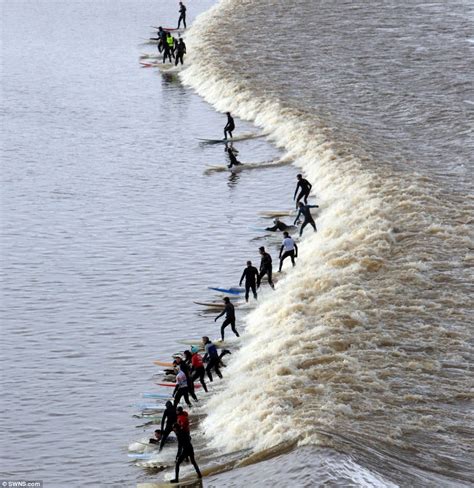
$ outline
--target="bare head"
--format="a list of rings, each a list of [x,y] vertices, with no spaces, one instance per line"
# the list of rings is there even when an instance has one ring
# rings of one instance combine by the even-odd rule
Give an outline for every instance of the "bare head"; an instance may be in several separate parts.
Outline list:
[[[226,304],[230,303],[230,301],[229,297],[224,297],[223,300]]]
[[[265,249],[263,246],[259,248],[259,250],[260,254],[261,254],[265,253]]]
[[[283,231],[283,234],[285,238],[289,237],[289,233],[285,231],[284,233]]]
[[[297,178],[298,180],[302,179],[302,174],[297,174]]]
[[[251,261],[247,261],[247,267],[248,267],[252,266],[252,262]]]

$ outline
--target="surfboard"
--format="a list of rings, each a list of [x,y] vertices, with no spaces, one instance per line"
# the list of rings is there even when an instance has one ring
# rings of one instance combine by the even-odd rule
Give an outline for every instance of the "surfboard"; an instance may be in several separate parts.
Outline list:
[[[165,387],[176,387],[176,383],[168,382],[158,382],[157,385]],[[202,384],[196,383],[194,385],[195,388],[200,388]]]
[[[165,367],[169,367],[173,368],[174,366],[175,365],[171,362],[167,362],[156,360],[152,362],[156,365]]]
[[[166,408],[167,407],[163,404],[136,404],[135,406],[143,410],[165,410]]]
[[[225,307],[225,304],[223,303],[209,302],[200,302],[194,301],[193,303],[197,304],[198,305],[210,308],[217,308],[221,309]],[[234,305],[235,307],[235,304]]]
[[[245,289],[241,287],[219,288],[221,287],[208,287],[208,289],[228,294],[238,295],[245,292]]]
[[[183,479],[176,483],[172,483],[163,481],[164,482],[142,483],[138,483],[136,488],[166,488],[173,487],[192,486],[203,486],[199,478],[187,478]]]
[[[258,214],[265,218],[271,218],[280,217],[293,216],[297,214],[294,210],[280,211],[274,210],[276,211],[262,211],[258,212]]]
[[[178,341],[181,344],[193,346],[198,346],[204,349],[204,346],[202,342],[202,339],[198,338],[200,339],[194,339]],[[220,339],[212,341],[215,346],[220,348],[222,347],[226,347],[230,346],[221,340]]]
[[[198,138],[199,142],[203,144],[218,144],[223,143],[223,144],[248,140],[263,137],[265,136],[265,134],[257,133],[246,133],[237,135],[232,138],[228,139],[222,138],[223,139]]]
[[[154,399],[172,400],[173,398],[166,394],[160,393],[156,393],[146,392],[142,394],[143,398]]]

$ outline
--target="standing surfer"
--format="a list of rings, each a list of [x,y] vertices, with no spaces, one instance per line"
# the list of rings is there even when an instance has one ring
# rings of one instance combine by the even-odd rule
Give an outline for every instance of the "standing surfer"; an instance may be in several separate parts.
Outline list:
[[[232,133],[235,128],[235,123],[233,118],[229,112],[226,113],[227,117],[227,123],[224,129],[224,139],[227,139],[227,133],[229,133],[231,139],[233,136],[232,137]]]
[[[171,401],[166,401],[166,408],[163,414],[161,422],[161,430],[162,434],[161,439],[160,446],[159,450],[162,450],[165,442],[172,430],[173,426],[177,420],[176,408]]]
[[[280,260],[279,268],[279,272],[281,272],[282,268],[283,261],[290,256],[293,267],[295,266],[295,259],[298,255],[298,248],[293,238],[289,236],[288,232],[283,232],[284,238],[280,250],[279,256]]]
[[[186,28],[186,8],[183,2],[179,2],[180,7],[179,8],[179,14],[180,14],[178,22],[178,30],[180,27],[181,21],[183,21],[184,28]]]
[[[220,358],[218,354],[216,346],[211,342],[208,336],[203,336],[202,339],[205,350],[205,355],[203,361],[208,363],[206,367],[206,372],[211,383],[213,379],[211,371],[213,368],[218,377],[222,379],[222,375],[219,369]]]
[[[180,38],[176,46],[176,50],[175,65],[177,66],[180,61],[181,63],[182,65],[183,63],[183,57],[185,53],[186,55],[186,46],[183,39],[181,38]]]
[[[219,318],[225,314],[225,319],[221,327],[221,337],[224,342],[224,331],[227,326],[230,325],[232,330],[237,337],[239,337],[239,334],[236,329],[235,324],[235,310],[234,306],[230,301],[229,297],[224,297],[225,306],[224,309],[214,320],[216,322],[218,318]]]
[[[317,230],[316,225],[309,208],[319,208],[319,205],[306,205],[299,201],[299,210],[294,222],[296,224],[301,214],[304,218],[303,222],[301,226],[299,235],[301,236],[306,225],[310,224],[313,228],[316,233]]]
[[[202,478],[202,475],[196,462],[194,456],[194,451],[193,447],[191,443],[191,438],[189,432],[186,432],[177,422],[173,426],[173,431],[175,432],[178,442],[178,450],[176,458],[175,473],[175,478],[169,481],[172,483],[179,483],[179,474],[180,464],[188,457],[196,471],[198,478]]]
[[[299,202],[302,198],[304,202],[306,204],[307,204],[307,200],[309,195],[312,188],[312,186],[310,182],[302,177],[302,174],[298,174],[297,177],[298,182],[294,193],[294,201],[296,198],[296,207],[298,207]],[[297,195],[299,189],[302,189],[301,190],[297,198]]]
[[[257,284],[257,288],[259,288],[261,283],[261,279],[266,275],[267,275],[269,285],[274,289],[274,284],[272,280],[272,259],[269,253],[266,252],[263,246],[259,248],[259,252],[261,256],[260,271],[258,278]]]
[[[239,285],[240,287],[245,277],[245,299],[248,303],[250,289],[251,290],[255,299],[257,299],[256,284],[258,277],[258,272],[257,268],[253,266],[251,261],[247,261],[247,266],[244,270],[241,277]]]

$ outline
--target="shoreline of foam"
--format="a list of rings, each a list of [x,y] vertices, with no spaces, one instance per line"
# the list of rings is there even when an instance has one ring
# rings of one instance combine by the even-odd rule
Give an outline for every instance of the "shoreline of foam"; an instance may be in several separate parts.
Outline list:
[[[445,272],[444,255],[455,248],[458,253],[452,266],[459,269],[464,262],[457,237],[466,233],[466,216],[457,209],[454,201],[441,203],[443,190],[425,176],[416,174],[401,175],[379,162],[354,157],[348,148],[331,139],[331,130],[313,115],[291,107],[280,100],[271,100],[244,78],[237,79],[234,72],[216,52],[210,33],[230,18],[228,9],[239,8],[227,0],[222,1],[198,17],[188,38],[190,64],[181,75],[182,80],[219,111],[229,111],[261,128],[304,172],[313,185],[321,208],[317,221],[319,233],[304,238],[301,246],[299,266],[282,281],[274,296],[268,298],[249,316],[244,345],[228,368],[226,391],[209,400],[210,413],[204,424],[209,443],[229,451],[244,448],[262,449],[296,439],[301,443],[340,446],[337,442],[327,444],[317,429],[347,430],[349,439],[364,439],[366,445],[385,453],[392,452],[420,466],[425,460],[423,448],[430,458],[430,447],[440,441],[436,433],[462,420],[462,414],[454,407],[447,416],[436,403],[420,412],[420,399],[450,396],[450,379],[438,375],[443,365],[464,352],[464,347],[456,338],[465,338],[465,333],[458,324],[445,323],[450,308],[463,308],[464,296],[456,296],[456,288],[448,298],[432,292],[440,281],[452,279],[451,286],[456,287],[459,283]],[[410,443],[420,451],[416,460],[403,450]],[[448,441],[436,455],[449,457],[452,447]],[[460,220],[448,225],[443,219],[449,212]],[[437,255],[427,256],[426,247],[435,249]],[[397,406],[401,389],[403,407]],[[459,384],[460,403],[464,388]],[[416,439],[421,431],[426,439]]]

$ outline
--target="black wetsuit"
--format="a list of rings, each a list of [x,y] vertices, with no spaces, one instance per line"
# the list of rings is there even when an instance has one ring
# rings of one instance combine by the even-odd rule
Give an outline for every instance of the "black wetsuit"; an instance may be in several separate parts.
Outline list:
[[[176,431],[176,435],[178,442],[178,450],[176,458],[175,473],[175,479],[172,481],[177,482],[179,479],[179,473],[180,465],[188,456],[190,461],[194,467],[199,478],[202,476],[198,466],[195,460],[193,447],[191,443],[191,439],[189,433],[180,429]]]
[[[230,114],[228,114],[227,117],[227,123],[224,129],[224,138],[227,139],[227,133],[228,131],[230,136],[232,139],[232,132],[235,128],[235,125],[234,120]]]
[[[260,268],[260,272],[258,278],[257,287],[260,287],[261,279],[267,274],[268,282],[273,289],[274,285],[272,279],[272,259],[270,255],[265,251],[261,258]]]
[[[176,54],[175,65],[179,65],[178,64],[180,61],[182,65],[183,63],[183,57],[185,53],[186,55],[186,46],[183,40],[181,39],[180,39],[176,47]]]
[[[304,220],[302,225],[300,229],[300,236],[302,235],[303,231],[304,228],[309,224],[313,227],[314,231],[317,231],[316,225],[310,211],[310,208],[318,208],[318,206],[316,205],[304,205],[299,207],[299,211],[295,219],[294,223],[296,224],[301,214],[304,218]]]
[[[158,50],[160,53],[162,52],[164,48],[163,47],[166,42],[166,33],[165,31],[161,29],[162,30],[158,30],[157,34],[158,42]]]
[[[296,205],[298,205],[298,202],[303,198],[305,204],[307,204],[307,200],[311,190],[312,186],[306,179],[302,178],[298,181],[295,191],[294,196],[294,200],[296,197]],[[297,198],[296,196],[298,192],[298,189],[302,189],[301,190],[299,194]]]
[[[184,28],[186,28],[186,8],[182,3],[180,6],[179,12],[180,14],[178,22],[178,30],[180,27],[181,21],[183,21]]]
[[[267,227],[266,230],[274,232],[277,231],[284,231],[291,227],[283,222],[279,221],[272,227]]]
[[[225,319],[221,327],[221,337],[224,342],[224,329],[230,324],[232,330],[237,337],[239,337],[239,334],[236,329],[235,324],[235,309],[233,304],[229,302],[225,306],[224,310],[216,319],[225,314]]]
[[[247,266],[244,270],[242,276],[240,280],[240,285],[245,277],[245,298],[247,302],[249,298],[249,291],[252,290],[253,295],[256,300],[257,298],[256,286],[258,279],[258,271],[256,267],[252,266]]]
[[[167,406],[163,414],[161,422],[161,427],[162,435],[160,445],[160,450],[162,449],[167,438],[171,432],[173,426],[177,420],[176,409],[174,405],[170,405],[172,406]],[[165,425],[166,422],[166,427]]]
[[[215,345],[211,341],[205,344],[205,351],[204,362],[208,361],[208,363],[205,369],[209,379],[212,383],[213,379],[211,370],[214,369],[218,377],[222,379],[222,375],[219,368],[220,358]]]

